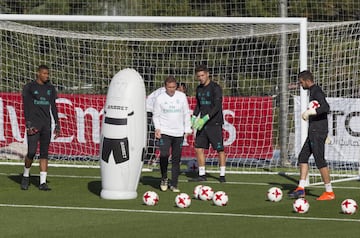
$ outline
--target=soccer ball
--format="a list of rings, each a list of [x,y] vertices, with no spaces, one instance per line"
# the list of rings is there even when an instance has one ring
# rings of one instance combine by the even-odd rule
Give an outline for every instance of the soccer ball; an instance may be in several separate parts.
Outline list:
[[[276,202],[277,202],[281,201],[283,194],[281,189],[277,187],[272,187],[268,190],[267,195],[267,197],[269,201]]]
[[[200,199],[199,196],[199,195],[201,191],[201,187],[202,189],[203,185],[198,185],[194,188],[193,193],[193,195],[195,199]]]
[[[315,109],[320,107],[320,105],[318,101],[314,100],[312,101],[310,101],[308,107],[308,109]]]
[[[218,191],[216,192],[215,192],[212,199],[214,204],[217,206],[226,206],[228,201],[228,195],[223,191]]]
[[[310,206],[307,200],[303,198],[298,198],[298,199],[294,201],[293,206],[294,211],[298,213],[306,213],[309,209]]]
[[[143,196],[143,200],[144,204],[149,205],[147,206],[152,206],[156,205],[159,201],[159,197],[157,193],[153,191],[148,191],[146,192],[145,192]]]
[[[187,164],[187,172],[192,173],[197,173],[198,171],[198,164],[196,160],[190,160]]]
[[[356,201],[355,201],[352,199],[344,199],[346,200],[342,201],[341,206],[342,212],[345,214],[351,214],[349,215],[356,213],[357,209],[358,209],[358,205],[357,205]]]
[[[209,200],[211,200],[213,197],[214,193],[213,189],[209,186],[204,185],[204,186],[201,187],[199,195],[199,198],[204,201]]]
[[[177,207],[182,208],[186,208],[190,206],[191,204],[191,199],[189,195],[185,193],[182,193],[178,194],[175,198],[175,202]]]

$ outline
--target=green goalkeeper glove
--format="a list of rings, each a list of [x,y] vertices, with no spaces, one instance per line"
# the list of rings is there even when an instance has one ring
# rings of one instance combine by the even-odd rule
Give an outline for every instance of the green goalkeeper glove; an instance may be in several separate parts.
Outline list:
[[[196,116],[192,115],[191,118],[191,127],[194,128],[197,118]]]
[[[194,129],[199,130],[201,130],[208,120],[210,119],[208,114],[203,117],[195,121]]]

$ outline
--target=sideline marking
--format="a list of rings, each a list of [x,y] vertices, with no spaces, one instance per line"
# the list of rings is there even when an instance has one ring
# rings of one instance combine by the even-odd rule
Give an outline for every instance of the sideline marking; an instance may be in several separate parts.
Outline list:
[[[346,222],[360,222],[360,219],[348,219],[328,218],[306,217],[284,216],[259,215],[243,214],[219,213],[194,212],[165,211],[147,210],[122,209],[108,208],[79,207],[54,206],[25,205],[9,204],[0,204],[0,207],[26,208],[50,209],[69,210],[97,211],[121,212],[144,213],[162,214],[183,215],[198,215],[215,216],[238,217],[256,218],[279,219],[283,219],[306,220],[326,221]]]

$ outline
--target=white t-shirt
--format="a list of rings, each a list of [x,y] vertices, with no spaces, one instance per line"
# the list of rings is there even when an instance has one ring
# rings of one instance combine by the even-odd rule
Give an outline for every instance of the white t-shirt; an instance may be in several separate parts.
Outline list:
[[[149,95],[148,96],[146,99],[146,111],[149,112],[153,112],[154,110],[155,99],[162,93],[166,91],[165,87],[160,87],[162,88],[159,88],[154,91]]]
[[[155,129],[160,129],[161,134],[177,137],[183,136],[185,132],[186,133],[191,133],[190,111],[188,102],[187,98],[185,94],[179,91],[175,91],[175,93],[173,96],[169,96],[166,92],[161,93],[160,95],[156,97],[154,107],[153,116],[153,120]]]

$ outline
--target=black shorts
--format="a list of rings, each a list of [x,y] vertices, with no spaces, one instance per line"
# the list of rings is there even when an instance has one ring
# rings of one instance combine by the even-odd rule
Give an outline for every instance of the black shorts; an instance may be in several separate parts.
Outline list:
[[[202,130],[198,131],[197,130],[195,141],[195,148],[198,148],[209,149],[209,145],[211,144],[212,148],[218,152],[224,151],[223,138],[222,129],[222,125],[206,125]]]
[[[301,163],[308,163],[310,157],[312,153],[313,154],[317,168],[320,169],[327,166],[327,164],[325,160],[325,141],[327,136],[327,132],[317,132],[316,131],[309,133],[309,134],[299,154],[298,158],[298,162]]]
[[[40,152],[39,158],[44,159],[48,159],[48,151],[50,143],[51,137],[51,131],[50,127],[45,126],[41,128],[40,128],[38,133],[34,134],[36,135],[27,136],[28,144],[28,151],[27,156],[29,159],[33,159],[35,155],[37,150],[38,144],[39,142]]]

